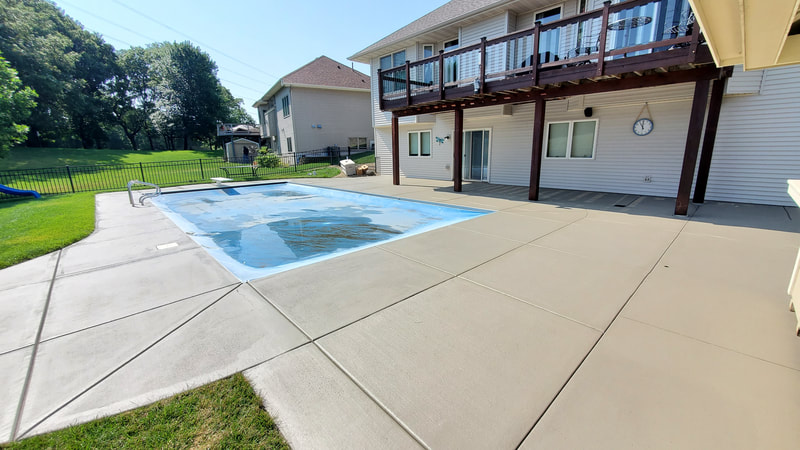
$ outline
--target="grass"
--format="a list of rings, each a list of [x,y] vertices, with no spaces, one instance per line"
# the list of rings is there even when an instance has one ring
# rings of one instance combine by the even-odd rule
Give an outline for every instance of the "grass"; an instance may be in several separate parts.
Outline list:
[[[12,449],[145,448],[253,448],[284,449],[289,448],[270,416],[262,409],[260,400],[241,373],[230,377],[135,410],[43,435],[32,437],[6,446]]]
[[[123,162],[118,160],[98,160],[102,155],[114,152],[115,156],[128,155],[124,160],[130,162],[134,159],[140,159],[139,164],[125,165],[101,165],[71,166],[68,172],[62,163],[66,161],[50,155],[44,158],[52,165],[57,161],[59,165],[40,169],[37,173],[7,174],[0,178],[0,183],[14,188],[26,190],[35,190],[42,194],[51,194],[81,192],[96,192],[124,190],[128,181],[136,179],[165,186],[206,183],[213,177],[229,177],[228,173],[222,168],[241,165],[207,158],[215,155],[189,151],[151,152],[141,152],[134,154],[125,151],[58,149],[23,149],[23,151],[35,151],[44,150],[57,155],[63,151],[70,154],[82,151],[95,155],[91,161],[100,163]],[[296,165],[291,164],[276,168],[259,168],[256,177],[235,176],[236,180],[251,179],[249,180],[312,177],[330,177],[339,174],[335,169],[323,170],[329,166],[330,158],[308,158],[305,164]],[[156,157],[161,160],[148,163],[145,159],[152,159]],[[13,163],[9,165],[18,167],[20,164]],[[91,162],[88,158],[81,163]],[[187,158],[179,161],[180,156]]]
[[[101,149],[49,148],[38,148],[16,147],[11,149],[8,155],[0,160],[0,170],[8,170],[46,168],[68,165],[73,166],[103,164],[109,164],[172,161],[222,157],[222,150],[212,151],[185,150],[167,151],[160,151]]]
[[[372,151],[368,152],[364,152],[352,155],[351,158],[356,164],[364,164],[375,163],[375,152]]]
[[[82,193],[50,197],[0,202],[0,269],[52,252],[86,237],[95,229],[95,208],[94,193]]]

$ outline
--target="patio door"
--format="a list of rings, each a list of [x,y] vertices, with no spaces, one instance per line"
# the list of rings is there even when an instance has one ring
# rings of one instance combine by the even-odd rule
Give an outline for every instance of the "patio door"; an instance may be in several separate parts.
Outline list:
[[[463,141],[463,179],[477,181],[488,181],[489,177],[489,154],[490,130],[473,130],[464,132]]]

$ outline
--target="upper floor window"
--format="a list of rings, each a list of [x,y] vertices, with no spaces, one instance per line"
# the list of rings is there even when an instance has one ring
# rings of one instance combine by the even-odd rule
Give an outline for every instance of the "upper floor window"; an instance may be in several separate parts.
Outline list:
[[[546,131],[545,142],[545,158],[551,158],[580,159],[593,159],[596,141],[597,120],[582,120],[580,121],[552,122],[548,124]]]
[[[444,58],[444,82],[455,82],[458,78],[458,56]],[[452,40],[443,42],[444,51],[446,52],[459,48],[459,40],[457,38]]]
[[[288,117],[290,114],[290,109],[289,96],[286,96],[282,98],[283,117]]]
[[[559,27],[541,32],[539,40],[539,63],[545,63],[559,60],[559,53],[562,57],[567,57],[562,53],[566,53],[565,49],[562,50],[562,44],[560,40],[561,30]],[[539,22],[543,25],[561,19],[561,6],[536,13],[534,17],[534,22]]]
[[[380,69],[383,71],[403,65],[406,61],[405,50],[400,51],[380,58]],[[384,81],[384,92],[391,92],[405,88],[405,71],[397,71],[392,74],[393,81]]]

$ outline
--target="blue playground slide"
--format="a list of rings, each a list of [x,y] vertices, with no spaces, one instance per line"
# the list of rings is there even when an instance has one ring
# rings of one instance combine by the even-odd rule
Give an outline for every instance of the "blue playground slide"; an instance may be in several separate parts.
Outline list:
[[[0,193],[3,193],[13,195],[28,196],[32,196],[36,198],[41,198],[41,195],[37,191],[31,190],[20,190],[16,189],[0,184]]]

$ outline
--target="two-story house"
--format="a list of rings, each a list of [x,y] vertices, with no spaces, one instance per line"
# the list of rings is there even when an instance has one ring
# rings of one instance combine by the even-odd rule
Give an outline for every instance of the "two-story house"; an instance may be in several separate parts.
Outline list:
[[[538,200],[540,187],[647,195],[676,198],[675,213],[686,214],[689,201],[717,200],[782,205],[791,205],[785,180],[800,177],[800,65],[743,72],[741,67],[717,67],[687,0],[642,0],[607,2],[595,0],[454,0],[376,42],[349,58],[372,66],[372,115],[379,171],[399,183],[401,176],[453,181],[457,192],[463,180],[529,187],[529,199]]]
[[[337,62],[324,55],[278,80],[252,107],[258,108],[262,139],[266,141],[265,145],[280,154],[318,150],[333,146],[367,148],[373,135],[370,118],[370,77],[348,66]]]

